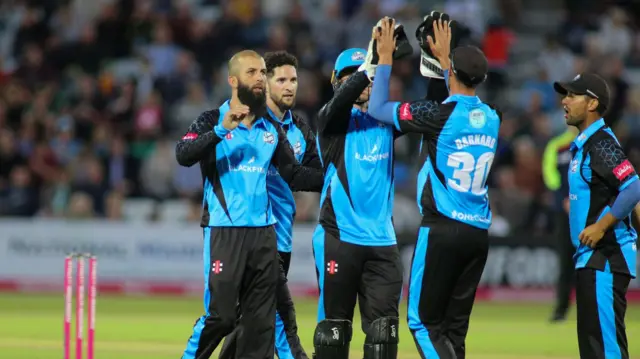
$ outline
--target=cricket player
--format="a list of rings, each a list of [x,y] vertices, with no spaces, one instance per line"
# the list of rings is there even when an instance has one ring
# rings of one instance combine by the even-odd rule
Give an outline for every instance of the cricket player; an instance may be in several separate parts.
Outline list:
[[[569,192],[568,173],[571,156],[570,146],[579,131],[574,127],[569,127],[566,131],[550,140],[545,149],[542,164],[544,182],[548,189],[554,192],[555,232],[556,249],[559,259],[560,271],[556,285],[556,303],[550,322],[560,322],[565,320],[570,304],[571,289],[574,285],[575,272],[573,258],[575,250],[571,240],[569,225]]]
[[[236,322],[236,307],[239,303],[243,332],[238,338],[236,357],[261,359],[273,357],[276,308],[276,285],[278,276],[277,241],[274,226],[276,222],[267,192],[267,173],[273,164],[285,182],[289,183],[292,190],[319,190],[323,184],[322,171],[302,166],[296,160],[290,144],[282,128],[266,114],[266,67],[263,58],[254,51],[246,50],[235,54],[228,63],[228,82],[232,89],[232,97],[219,108],[204,112],[189,128],[176,149],[176,157],[180,165],[189,167],[199,162],[204,182],[203,215],[201,225],[204,229],[204,265],[205,289],[204,296],[205,314],[197,320],[182,359],[208,359],[222,339],[234,329]]]
[[[571,145],[572,158],[568,174],[570,210],[569,214],[571,238],[575,247],[577,323],[580,358],[629,358],[628,345],[624,321],[626,306],[626,294],[630,279],[636,277],[636,247],[637,235],[631,224],[631,213],[640,200],[640,184],[637,173],[622,149],[615,135],[605,123],[603,117],[607,112],[610,101],[610,90],[605,81],[591,72],[578,75],[568,83],[554,83],[554,89],[564,97],[562,101],[567,124],[576,127],[580,132]]]
[[[318,149],[325,169],[325,182],[321,197],[319,223],[313,235],[313,247],[319,286],[318,321],[314,335],[315,359],[348,359],[355,303],[358,298],[362,321],[362,329],[365,334],[364,359],[395,359],[397,355],[398,333],[398,308],[403,281],[402,265],[392,221],[394,191],[393,170],[394,140],[397,134],[391,125],[381,124],[367,113],[371,81],[375,71],[372,52],[352,47],[342,52],[336,60],[332,80],[335,92],[333,98],[321,108],[318,117]],[[403,42],[394,54],[402,56],[409,42]],[[368,46],[372,50],[372,40]]]
[[[393,22],[384,21],[376,35],[379,61],[372,90],[369,112],[375,118],[386,124],[394,124],[398,131],[421,133],[423,137],[421,150],[426,159],[418,176],[417,201],[423,217],[411,267],[408,303],[408,324],[422,358],[465,358],[465,340],[476,291],[488,254],[488,231],[491,221],[486,181],[495,155],[501,118],[500,113],[476,97],[475,88],[484,81],[488,70],[487,58],[476,47],[458,47],[451,52],[451,31],[447,14],[432,13],[430,22],[434,35],[426,38],[431,52],[438,61],[451,95],[442,103],[428,99],[414,102],[388,102],[388,88],[394,47]]]
[[[287,276],[291,260],[293,224],[296,209],[293,194],[289,186],[274,168],[270,168],[267,179],[267,189],[272,208],[273,214],[277,221],[275,225],[280,263],[280,273],[277,290],[276,315],[276,332],[275,345],[276,355],[281,359],[308,359],[297,333],[297,326],[294,305],[287,283]],[[297,73],[298,63],[297,58],[293,55],[283,51],[266,53],[264,57],[267,71],[267,113],[273,120],[278,122],[285,132],[289,142],[292,146],[296,160],[304,166],[322,169],[316,146],[316,138],[308,124],[290,110],[295,106],[298,84],[298,77]],[[238,327],[225,340],[219,359],[231,359],[235,357],[237,332],[242,329]]]

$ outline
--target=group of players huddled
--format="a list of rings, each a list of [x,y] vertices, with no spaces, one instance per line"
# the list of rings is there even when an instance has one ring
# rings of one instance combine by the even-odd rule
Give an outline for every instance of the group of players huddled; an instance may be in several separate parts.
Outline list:
[[[204,240],[205,314],[197,320],[182,359],[209,359],[225,337],[219,358],[266,359],[276,354],[279,358],[308,359],[298,336],[295,312],[287,281],[291,252],[295,204],[292,191],[321,192],[319,223],[312,237],[319,292],[317,323],[313,337],[314,359],[345,359],[349,357],[354,309],[358,299],[365,339],[364,359],[395,359],[398,354],[399,332],[399,307],[403,284],[403,270],[393,225],[394,173],[394,140],[407,133],[421,133],[421,168],[417,181],[417,203],[423,218],[410,270],[407,323],[422,358],[464,358],[466,337],[475,294],[488,254],[491,217],[486,182],[495,154],[502,113],[479,99],[474,90],[487,78],[488,62],[481,50],[472,46],[458,46],[458,26],[446,13],[430,12],[415,32],[421,51],[420,73],[429,80],[426,99],[412,102],[389,102],[388,97],[392,62],[413,52],[402,25],[385,16],[374,26],[368,49],[353,48],[343,51],[336,60],[332,77],[334,96],[318,113],[315,130],[293,112],[298,84],[296,57],[283,51],[262,55],[250,50],[240,51],[229,60],[228,67],[232,97],[218,108],[203,113],[191,125],[176,148],[177,161],[184,166],[201,165],[204,189],[202,225]]]

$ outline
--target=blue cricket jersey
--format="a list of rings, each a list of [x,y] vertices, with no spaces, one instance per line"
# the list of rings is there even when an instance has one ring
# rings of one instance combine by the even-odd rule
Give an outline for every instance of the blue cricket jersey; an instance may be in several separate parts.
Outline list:
[[[386,246],[396,244],[396,237],[392,222],[394,191],[393,162],[394,139],[396,134],[392,126],[380,123],[366,113],[354,108],[353,104],[370,82],[363,72],[356,72],[336,90],[333,98],[320,110],[318,118],[318,151],[325,170],[325,181],[321,196],[319,225],[328,233],[343,241],[364,246]]]
[[[292,191],[289,186],[279,174],[276,168],[272,165],[269,169],[267,179],[267,188],[273,215],[276,219],[275,228],[277,236],[278,251],[283,252],[291,252],[292,248],[292,229],[296,210],[296,206]],[[292,111],[286,111],[282,120],[278,119],[273,112],[269,110],[268,112],[272,119],[278,121],[286,134],[288,140],[292,147],[296,160],[304,166],[321,169],[321,164],[317,153],[315,137],[311,129],[303,120],[292,114]]]
[[[452,95],[441,104],[428,100],[396,104],[394,122],[398,130],[404,132],[417,132],[423,135],[420,152],[425,159],[418,176],[417,187],[417,201],[421,214],[426,217],[443,216],[483,229],[488,229],[491,223],[491,213],[486,182],[495,156],[501,119],[501,113],[474,96]]]
[[[202,227],[255,227],[272,225],[276,222],[267,190],[267,172],[272,165],[277,168],[280,175],[292,190],[319,190],[322,185],[322,171],[300,166],[294,156],[293,151],[281,127],[271,119],[265,117],[257,118],[250,128],[241,123],[237,128],[230,132],[223,128],[221,124],[225,114],[229,109],[229,100],[217,110],[204,112],[191,126],[176,148],[176,158],[181,165],[190,166],[200,162],[204,186]]]
[[[601,118],[578,135],[571,145],[572,158],[568,173],[570,192],[570,228],[571,238],[576,250],[574,257],[576,268],[591,268],[603,271],[622,273],[636,277],[636,245],[637,235],[631,224],[630,216],[620,221],[608,231],[593,249],[580,243],[579,234],[588,226],[596,222],[611,210],[612,205],[619,193],[632,183],[638,180],[638,175],[622,149],[616,137]]]

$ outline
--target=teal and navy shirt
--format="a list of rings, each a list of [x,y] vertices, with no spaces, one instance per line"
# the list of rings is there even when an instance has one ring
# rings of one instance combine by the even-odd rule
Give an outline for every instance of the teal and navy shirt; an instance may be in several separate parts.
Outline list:
[[[323,181],[321,170],[305,167],[296,161],[292,148],[283,129],[273,120],[268,117],[257,118],[250,128],[241,123],[237,128],[229,132],[220,125],[229,107],[229,100],[218,109],[205,112],[193,123],[176,147],[176,158],[180,165],[189,166],[200,163],[204,186],[202,227],[255,227],[272,225],[276,223],[267,189],[267,174],[270,168],[276,168],[281,178],[295,191],[319,191]]]
[[[291,252],[292,248],[292,231],[296,208],[294,197],[289,185],[285,181],[279,174],[275,166],[271,165],[268,172],[267,179],[267,189],[272,209],[272,213],[276,220],[275,226],[277,237],[278,247],[278,251],[283,252]],[[304,166],[314,168],[321,170],[322,166],[317,152],[315,136],[309,126],[300,118],[295,115],[290,111],[286,111],[282,119],[278,119],[269,109],[268,114],[273,120],[278,121],[292,147],[296,161]]]
[[[400,133],[418,133],[422,135],[420,153],[423,158],[423,165],[418,175],[417,184],[417,202],[425,225],[439,218],[446,217],[482,229],[489,229],[491,222],[491,212],[489,202],[487,180],[495,155],[501,119],[500,111],[481,101],[478,97],[455,94],[448,97],[446,81],[430,80],[426,99],[412,102],[398,102],[388,101],[388,84],[391,73],[391,65],[380,65],[377,70],[370,101],[370,111],[378,120],[393,125]]]
[[[622,149],[616,137],[601,118],[578,135],[571,145],[572,158],[569,168],[570,229],[572,242],[576,248],[574,258],[577,268],[591,268],[603,271],[627,274],[636,277],[636,245],[637,235],[631,224],[630,216],[620,221],[606,233],[594,249],[580,243],[579,234],[588,226],[595,223],[609,212],[619,193],[632,183],[638,180],[638,175]]]
[[[417,200],[421,213],[426,219],[434,216],[443,216],[482,229],[489,229],[492,217],[489,202],[487,180],[495,155],[501,119],[501,113],[475,96],[452,95],[441,104],[435,101],[425,100],[412,102],[397,103],[394,120],[398,131],[422,133],[423,139],[420,150],[424,163],[418,175]]]
[[[395,133],[393,126],[382,124],[366,113],[352,106],[370,82],[363,72],[356,72],[337,89],[332,99],[320,111],[318,117],[318,150],[324,167],[325,181],[321,196],[321,205],[319,223],[326,232],[345,242],[366,246],[386,246],[396,244],[396,237],[392,221],[394,193],[393,157]]]

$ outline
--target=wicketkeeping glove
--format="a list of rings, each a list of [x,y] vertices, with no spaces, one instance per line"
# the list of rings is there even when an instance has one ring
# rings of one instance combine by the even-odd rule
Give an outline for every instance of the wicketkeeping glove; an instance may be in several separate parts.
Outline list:
[[[375,75],[375,71],[377,67],[378,61],[376,43],[375,39],[372,38],[369,43],[367,50],[367,53],[365,58],[364,63],[362,63],[358,69],[358,71],[364,71],[368,78],[372,81]],[[375,62],[374,61],[374,54],[376,55]]]
[[[450,47],[452,49],[457,48],[460,37],[459,24],[454,20],[450,20],[449,14],[432,11],[429,15],[425,16],[422,23],[417,27],[415,35],[421,49],[420,73],[425,77],[442,79],[444,78],[443,71],[438,60],[431,51],[429,44],[427,40],[427,36],[431,36],[435,42],[433,22],[441,19],[445,21],[449,21],[449,25],[451,28],[451,35],[452,35]]]
[[[393,59],[396,60],[410,55],[413,53],[413,49],[404,30],[404,25],[396,23],[394,30],[394,35],[396,38],[396,47],[393,53]],[[376,67],[379,61],[379,57],[377,51],[377,42],[373,37],[369,43],[367,51],[367,56],[364,64],[360,67],[359,71],[367,71],[367,74],[371,80],[374,75]],[[376,29],[381,26],[383,19],[381,19],[375,26]],[[368,75],[371,70],[372,75]]]

